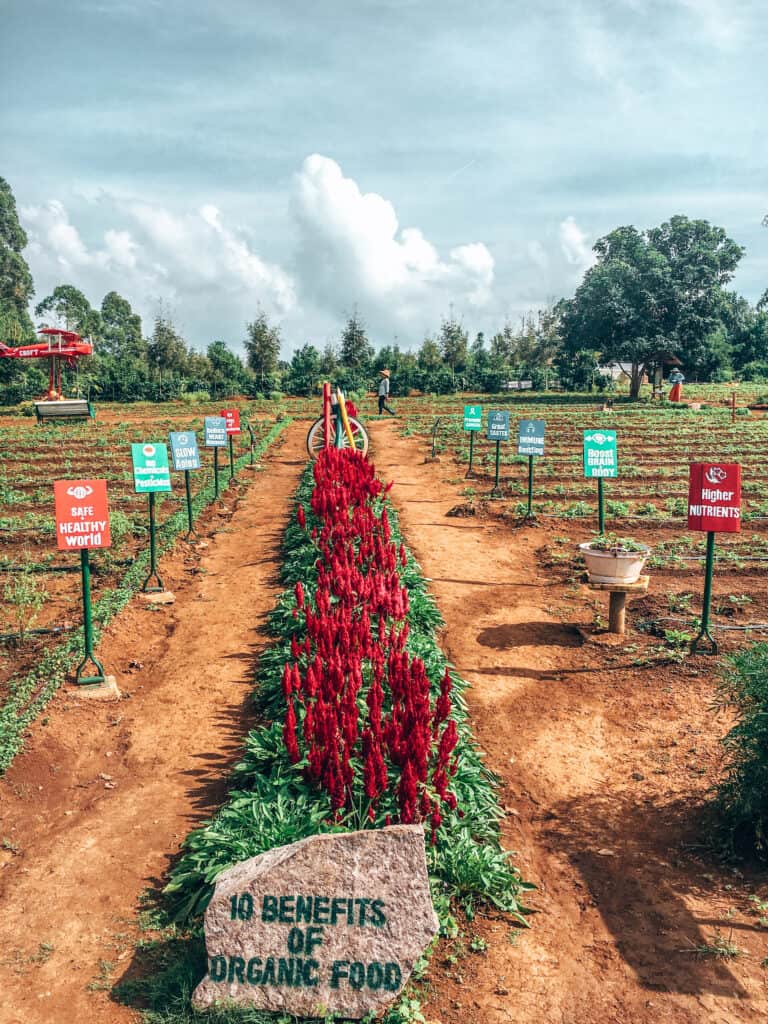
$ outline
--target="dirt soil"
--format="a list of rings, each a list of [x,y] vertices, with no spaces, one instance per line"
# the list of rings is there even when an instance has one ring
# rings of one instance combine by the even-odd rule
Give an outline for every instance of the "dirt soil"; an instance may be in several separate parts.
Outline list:
[[[768,900],[765,877],[723,870],[708,860],[698,843],[698,813],[719,762],[718,738],[727,726],[708,710],[713,691],[712,662],[700,657],[685,665],[633,665],[653,640],[632,630],[618,642],[591,633],[595,596],[569,582],[542,558],[548,529],[446,515],[461,500],[453,464],[424,464],[424,451],[414,439],[400,439],[396,422],[371,422],[374,458],[383,477],[392,479],[406,537],[427,575],[445,618],[444,648],[471,686],[468,694],[475,736],[501,781],[504,841],[527,879],[536,883],[530,931],[514,928],[500,915],[482,916],[470,926],[482,941],[444,941],[430,971],[426,1017],[440,1024],[611,1024],[645,1022],[740,1024],[768,1019],[768,992],[761,962],[768,954],[768,931],[760,925],[749,895]],[[32,730],[25,749],[0,785],[0,1024],[127,1024],[136,1014],[109,1000],[109,989],[129,968],[137,935],[136,904],[144,888],[157,886],[188,830],[212,814],[224,796],[224,778],[250,722],[249,699],[256,659],[266,641],[262,626],[277,594],[278,545],[301,468],[305,425],[295,423],[267,459],[269,466],[236,500],[228,496],[208,548],[179,547],[161,566],[176,603],[153,611],[137,600],[110,626],[99,652],[118,677],[124,699],[101,705],[61,692]],[[739,948],[739,956],[707,956],[717,942]]]
[[[157,608],[136,597],[105,633],[97,653],[117,678],[123,699],[107,703],[82,700],[71,685],[60,691],[31,731],[24,750],[0,784],[0,896],[0,1023],[5,1024],[57,1024],[83,1020],[98,1024],[136,1020],[135,1012],[109,1001],[108,990],[128,966],[136,939],[136,904],[143,890],[158,884],[187,832],[213,813],[224,797],[224,779],[248,728],[255,662],[266,641],[262,626],[278,592],[279,545],[287,518],[290,497],[306,462],[303,426],[295,423],[266,456],[264,473],[241,472],[241,488],[224,493],[219,512],[209,520],[207,547],[180,544],[160,565],[165,584],[177,597],[174,604]]]
[[[472,683],[468,698],[474,733],[490,767],[500,776],[504,811],[503,840],[527,879],[539,887],[527,900],[534,910],[529,931],[518,930],[494,916],[477,919],[472,926],[483,942],[444,942],[430,975],[427,1020],[487,1024],[633,1024],[646,1021],[682,1024],[744,1024],[768,1019],[768,990],[762,961],[768,954],[768,929],[760,925],[750,895],[768,899],[766,878],[720,868],[705,856],[698,827],[704,796],[720,765],[718,740],[729,724],[708,710],[714,690],[713,661],[702,655],[683,665],[634,666],[653,639],[630,630],[624,638],[593,635],[594,597],[586,587],[564,582],[539,559],[549,529],[446,515],[461,500],[453,462],[426,463],[424,446],[399,436],[397,423],[371,423],[372,455],[383,478],[396,481],[392,492],[406,538],[425,572],[446,621],[442,646],[462,676]],[[715,956],[716,943],[736,946],[739,955]]]

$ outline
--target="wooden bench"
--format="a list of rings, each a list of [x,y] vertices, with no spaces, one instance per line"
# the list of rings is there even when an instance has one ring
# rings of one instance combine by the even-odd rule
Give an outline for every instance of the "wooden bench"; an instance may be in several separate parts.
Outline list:
[[[61,419],[72,420],[95,418],[95,411],[93,405],[85,399],[61,399],[35,402],[35,413],[39,424],[44,421]]]

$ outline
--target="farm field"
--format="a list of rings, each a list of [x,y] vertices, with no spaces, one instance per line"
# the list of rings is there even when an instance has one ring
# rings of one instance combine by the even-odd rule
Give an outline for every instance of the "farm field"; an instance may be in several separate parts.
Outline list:
[[[416,991],[427,1022],[582,1021],[752,1022],[768,1015],[764,961],[768,956],[765,875],[747,866],[723,867],[707,852],[703,812],[722,760],[719,742],[732,720],[711,710],[720,658],[684,655],[700,606],[703,573],[698,538],[684,529],[688,460],[730,458],[742,462],[747,519],[740,534],[719,537],[713,622],[724,653],[757,638],[768,617],[764,442],[767,425],[757,414],[731,421],[724,406],[698,412],[621,406],[600,414],[599,403],[507,397],[482,403],[520,417],[547,419],[547,451],[536,463],[535,524],[523,522],[527,462],[507,455],[502,469],[503,499],[491,500],[490,442],[477,443],[475,480],[466,480],[466,435],[460,430],[463,397],[395,399],[398,419],[374,417],[370,398],[359,404],[371,435],[371,456],[391,492],[404,538],[420,564],[445,621],[440,643],[457,673],[468,681],[469,723],[488,765],[499,777],[503,844],[535,892],[526,895],[530,928],[487,906],[442,939]],[[120,994],[120,982],[134,982],[172,956],[182,933],[157,931],[148,914],[136,915],[143,891],[164,885],[187,832],[211,816],[226,799],[228,770],[242,755],[242,738],[255,719],[249,696],[258,660],[270,639],[266,619],[279,594],[280,546],[306,459],[304,436],[318,406],[309,399],[242,408],[262,440],[282,415],[293,419],[264,453],[261,472],[242,476],[200,519],[208,547],[177,544],[160,564],[177,603],[157,610],[130,603],[104,629],[98,653],[115,671],[125,698],[118,706],[86,704],[64,687],[29,730],[24,747],[0,784],[1,887],[6,911],[0,931],[3,1024],[83,1019],[106,1024],[138,1020],[142,1000]],[[39,517],[3,553],[9,566],[32,551],[51,589],[39,622],[76,619],[79,596],[73,574],[52,572],[55,538],[43,531],[40,500],[65,462],[54,450],[81,437],[110,439],[61,474],[107,476],[132,526],[120,559],[134,558],[146,542],[140,528],[147,500],[132,495],[128,441],[166,438],[168,430],[198,425],[208,410],[161,407],[100,410],[97,424],[38,431],[29,420],[3,419],[3,453],[41,435],[48,440],[43,467],[3,458],[4,486],[30,497],[2,515]],[[649,593],[630,601],[626,637],[605,635],[606,598],[585,588],[575,546],[595,530],[595,482],[581,479],[581,432],[599,424],[619,433],[619,479],[606,482],[609,528],[652,544]],[[7,650],[8,679],[45,651],[53,638]],[[108,566],[96,576],[98,597],[115,585],[128,566]],[[164,522],[180,509],[170,499],[160,506]],[[435,416],[439,461],[430,460]],[[55,887],[56,904],[36,896]],[[70,604],[59,579],[71,579]]]

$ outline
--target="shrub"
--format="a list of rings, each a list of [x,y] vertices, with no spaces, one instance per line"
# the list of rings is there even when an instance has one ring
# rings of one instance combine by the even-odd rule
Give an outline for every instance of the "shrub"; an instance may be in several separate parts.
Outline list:
[[[723,739],[727,760],[724,776],[717,790],[716,805],[720,846],[726,853],[743,855],[754,854],[768,861],[768,643],[760,643],[729,657],[718,690],[716,709],[730,708],[737,712],[738,722]]]

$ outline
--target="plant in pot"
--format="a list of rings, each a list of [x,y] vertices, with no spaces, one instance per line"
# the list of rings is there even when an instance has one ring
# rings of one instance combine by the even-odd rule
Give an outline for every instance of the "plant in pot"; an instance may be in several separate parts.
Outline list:
[[[618,537],[615,533],[596,534],[591,541],[582,543],[578,546],[585,560],[590,582],[610,584],[629,584],[637,582],[650,552],[650,547],[630,537]]]

